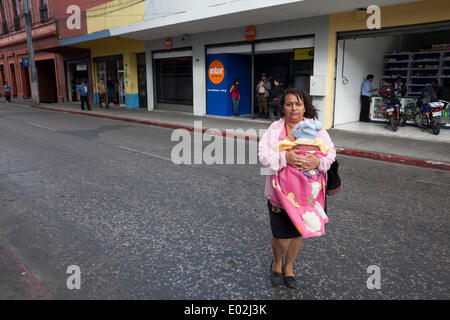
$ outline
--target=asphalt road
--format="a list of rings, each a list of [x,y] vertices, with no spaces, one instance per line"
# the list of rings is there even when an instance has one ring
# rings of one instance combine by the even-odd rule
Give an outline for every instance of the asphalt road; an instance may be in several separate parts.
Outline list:
[[[2,242],[31,274],[48,296],[54,299],[440,299],[450,299],[450,223],[449,172],[339,156],[344,190],[328,200],[329,223],[325,237],[305,240],[295,267],[299,289],[272,288],[269,279],[271,256],[269,219],[263,193],[265,179],[258,164],[199,165],[175,165],[171,160],[171,151],[178,141],[171,141],[172,130],[76,115],[39,110],[0,103],[0,279],[10,279],[0,285],[0,298],[29,298],[21,286],[14,283],[10,268],[2,265]],[[68,290],[66,269],[74,264],[81,269],[81,289]],[[379,266],[381,289],[367,288],[368,266]]]

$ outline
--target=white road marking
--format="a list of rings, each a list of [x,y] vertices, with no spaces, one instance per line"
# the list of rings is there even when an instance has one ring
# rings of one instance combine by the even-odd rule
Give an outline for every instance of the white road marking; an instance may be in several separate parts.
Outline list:
[[[115,146],[118,148],[127,151],[141,154],[167,161],[172,162],[172,159],[166,157],[151,153],[142,151],[135,149],[130,148],[123,146]]]
[[[31,122],[27,121],[24,122],[30,125],[45,129],[53,131],[58,131],[57,129],[51,128],[46,126]]]

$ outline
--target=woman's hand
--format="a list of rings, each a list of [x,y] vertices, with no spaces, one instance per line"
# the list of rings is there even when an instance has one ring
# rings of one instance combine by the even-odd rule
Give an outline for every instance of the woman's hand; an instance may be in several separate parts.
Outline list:
[[[317,168],[320,164],[320,159],[314,155],[309,153],[306,154],[301,156],[300,155],[299,165],[299,169],[302,171],[309,171]]]
[[[301,164],[302,166],[301,158],[302,160],[302,156],[298,155],[294,150],[291,150],[285,153],[287,154],[285,155],[287,164],[291,165],[292,166],[297,169],[300,169]]]
[[[303,171],[308,171],[312,170],[316,168],[320,165],[320,159],[314,155],[311,154],[299,155],[293,150],[286,152],[286,159],[287,163],[295,168],[300,170]]]

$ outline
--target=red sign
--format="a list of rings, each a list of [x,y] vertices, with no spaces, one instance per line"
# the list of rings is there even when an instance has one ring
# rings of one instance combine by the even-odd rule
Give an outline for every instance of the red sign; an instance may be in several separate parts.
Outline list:
[[[248,39],[246,40],[251,42],[254,41],[256,39],[257,33],[256,28],[253,26],[248,26],[245,31],[245,38]]]
[[[166,38],[164,42],[164,46],[166,49],[167,50],[171,50],[173,45],[173,42],[171,38],[169,37],[167,38]]]
[[[57,34],[56,29],[56,23],[52,22],[54,23],[40,26],[32,29],[32,38],[35,39],[43,38]],[[12,45],[18,43],[24,42],[27,40],[25,31],[21,32],[15,33],[11,35],[0,39],[0,47],[4,47]]]

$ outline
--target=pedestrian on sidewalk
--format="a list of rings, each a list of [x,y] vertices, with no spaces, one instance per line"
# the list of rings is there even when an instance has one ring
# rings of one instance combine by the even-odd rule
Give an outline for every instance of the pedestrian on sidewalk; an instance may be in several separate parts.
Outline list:
[[[109,104],[107,100],[107,89],[106,85],[104,81],[104,78],[100,78],[99,84],[98,85],[99,103],[99,107],[102,108],[102,104],[105,103],[106,110],[107,109],[109,109]]]
[[[270,267],[270,277],[272,284],[277,286],[285,284],[290,288],[295,288],[297,283],[294,273],[294,263],[302,245],[302,237],[283,208],[273,206],[270,202],[273,190],[272,179],[274,174],[288,166],[293,166],[306,174],[315,168],[324,176],[335,160],[336,153],[333,142],[325,129],[320,129],[316,136],[328,146],[329,150],[326,156],[320,159],[312,154],[298,155],[294,150],[278,152],[275,147],[279,141],[290,135],[294,126],[306,119],[317,119],[318,114],[311,102],[311,98],[306,93],[295,88],[285,90],[280,100],[280,120],[272,123],[261,139],[258,152],[259,162],[270,170],[266,178],[265,193],[268,207],[273,238],[272,239],[273,260]],[[285,261],[283,269],[283,257],[285,257]]]
[[[261,79],[257,84],[256,88],[258,100],[259,116],[267,118],[268,116],[268,100],[270,95],[271,85],[270,81],[268,81],[268,80],[265,73],[261,73]]]
[[[366,79],[363,83],[361,89],[361,104],[360,121],[363,122],[370,122],[370,106],[371,98],[378,89],[377,88],[373,88],[372,84],[374,79],[374,75],[373,74],[369,74],[366,78]]]
[[[269,106],[269,118],[273,123],[276,119],[274,114],[277,113],[277,117],[279,118],[279,114],[278,109],[279,111],[279,105],[281,97],[283,94],[283,88],[281,84],[279,79],[275,79],[273,89],[271,90]]]
[[[239,84],[239,80],[237,79],[235,79],[232,86],[231,87],[229,93],[231,94],[232,102],[233,106],[234,116],[239,116],[239,105],[240,99]]]
[[[89,87],[86,82],[86,81],[83,80],[79,86],[77,87],[76,92],[80,94],[81,108],[84,112],[85,109],[84,106],[86,103],[87,110],[91,112],[91,108],[89,100]]]
[[[5,82],[4,88],[4,92],[7,104],[8,103],[11,101],[11,88],[8,84],[8,82]]]

